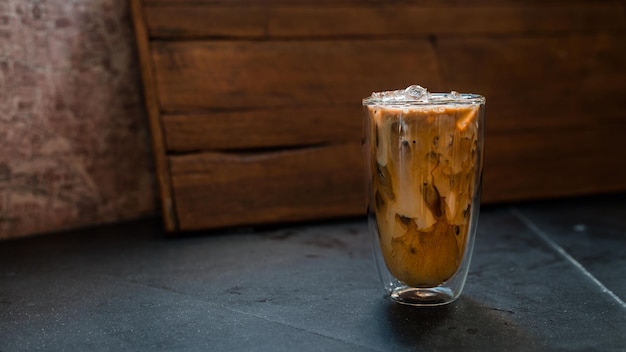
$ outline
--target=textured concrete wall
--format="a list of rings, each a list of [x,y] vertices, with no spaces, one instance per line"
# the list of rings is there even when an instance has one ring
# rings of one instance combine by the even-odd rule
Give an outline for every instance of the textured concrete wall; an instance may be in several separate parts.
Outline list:
[[[153,170],[148,127],[141,99],[141,90],[128,2],[124,0],[0,0],[0,239],[43,233],[137,217],[158,212],[156,184]]]

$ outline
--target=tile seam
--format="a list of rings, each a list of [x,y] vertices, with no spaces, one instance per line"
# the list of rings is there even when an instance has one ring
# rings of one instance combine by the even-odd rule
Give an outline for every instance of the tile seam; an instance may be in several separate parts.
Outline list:
[[[210,305],[216,307],[235,313],[254,318],[263,320],[273,324],[276,324],[303,332],[311,334],[331,340],[375,352],[378,352],[382,350],[374,349],[369,346],[365,346],[356,342],[347,340],[320,332],[311,330],[281,321],[273,319],[260,315],[233,307],[227,305],[223,303],[217,303],[176,290],[168,287],[149,284],[137,281],[125,281],[132,285],[137,285],[160,291],[164,291],[183,296],[189,299],[209,304]]]
[[[268,318],[268,317],[259,315],[254,313],[220,304],[219,306],[224,309],[227,310],[250,317],[263,320],[271,323],[276,324],[293,329],[303,332],[321,337],[343,343],[349,345],[375,352],[381,351],[382,350],[375,349],[370,346],[365,346],[356,342],[347,340],[320,332],[311,330],[291,324],[286,322]]]
[[[601,289],[602,292],[608,295],[624,309],[626,309],[626,303],[618,296],[608,288],[592,274],[579,262],[569,254],[569,253],[553,240],[550,237],[546,232],[541,229],[531,220],[515,207],[511,207],[510,212],[528,228],[541,238],[545,242],[555,251],[567,260],[571,264],[575,267],[585,276]]]

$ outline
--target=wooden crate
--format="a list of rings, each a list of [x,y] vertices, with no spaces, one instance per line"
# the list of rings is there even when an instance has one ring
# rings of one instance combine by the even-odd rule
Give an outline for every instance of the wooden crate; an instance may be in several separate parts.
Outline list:
[[[131,0],[137,41],[166,227],[169,231],[306,220],[365,214],[361,143],[361,99],[374,91],[396,89],[419,83],[433,91],[457,91],[478,93],[487,97],[487,133],[483,201],[498,202],[626,190],[626,167],[618,157],[626,150],[624,100],[626,93],[626,25],[623,1],[547,1],[479,0],[468,4],[462,1],[252,0]]]

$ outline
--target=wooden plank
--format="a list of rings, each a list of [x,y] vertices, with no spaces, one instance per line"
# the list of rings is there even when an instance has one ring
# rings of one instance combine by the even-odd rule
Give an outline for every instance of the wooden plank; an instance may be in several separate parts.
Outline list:
[[[506,6],[499,4],[444,5],[440,2],[436,4],[411,4],[365,3],[336,5],[281,5],[255,4],[244,6],[204,5],[146,6],[146,15],[150,36],[156,38],[207,38],[214,37],[277,38],[364,36],[468,35],[521,34],[537,34],[575,32],[593,33],[611,31],[622,33],[626,30],[626,22],[622,6],[615,2],[572,2],[553,4],[524,2]]]
[[[206,150],[222,150],[287,147],[333,143],[360,142],[362,134],[362,110],[357,101],[354,106],[330,108],[303,108],[260,110],[229,112],[216,112],[189,114],[163,115],[163,120],[167,149],[176,152],[184,152]]]
[[[348,144],[266,153],[241,153],[235,154],[207,153],[170,157],[178,212],[182,229],[190,230],[204,228],[302,220],[364,214],[363,176],[360,144]],[[626,150],[626,139],[612,138],[615,130],[623,130],[626,124],[600,125],[596,128],[574,129],[568,131],[545,129],[529,132],[501,133],[488,138],[486,151],[483,202],[488,203],[620,191],[626,190],[623,177],[626,173],[626,168],[616,157],[618,151]]]
[[[239,6],[264,5],[268,6],[287,5],[299,5],[306,6],[311,4],[311,0],[143,0],[147,6],[163,6],[167,7],[178,6],[205,6],[212,5]],[[387,0],[383,3],[387,5],[404,5],[409,4],[447,7],[448,6],[466,5],[468,0]],[[316,0],[315,3],[319,5],[330,6],[359,5],[373,5],[380,4],[381,0]],[[475,0],[471,2],[476,5],[488,5],[511,6],[520,5],[521,0]],[[524,0],[523,3],[534,4],[560,4],[564,5],[572,3],[590,3],[586,0]],[[612,3],[617,2],[614,0],[594,0],[593,3]]]
[[[165,148],[162,128],[161,127],[158,97],[155,84],[155,80],[152,69],[150,53],[150,45],[144,19],[142,4],[142,0],[131,0],[131,8],[135,33],[135,40],[137,47],[142,79],[145,104],[149,120],[149,124],[152,137],[152,144],[156,173],[160,194],[164,226],[167,231],[172,231],[176,229],[176,216],[174,210],[169,171],[165,154]]]
[[[555,127],[591,125],[624,121],[623,98],[626,94],[626,42],[623,37],[609,34],[591,35],[571,35],[567,36],[442,39],[437,43],[437,52],[445,88],[478,93],[487,97],[488,117],[488,132],[494,134],[498,131],[506,131]]]
[[[186,230],[278,222],[282,223],[305,220],[365,214],[364,178],[360,143],[352,143],[267,153],[236,154],[208,153],[170,157],[176,204],[181,229]]]
[[[626,149],[626,139],[619,136],[626,127],[626,122],[610,124],[599,124],[582,128],[554,129],[545,128],[532,131],[501,133],[489,135],[486,144],[485,166],[483,187],[484,201],[488,203],[516,200],[543,199],[554,197],[626,191],[626,165],[619,157]]]
[[[376,90],[395,89],[408,86],[417,82],[435,89],[441,87],[436,60],[430,42],[425,39],[410,40],[348,40],[326,41],[283,41],[155,42],[153,46],[153,58],[159,90],[159,100],[164,111],[188,111],[207,109],[225,109],[342,106],[360,104],[361,99]]]
[[[618,152],[626,150],[625,140],[617,134],[624,129],[623,101],[626,73],[624,1],[506,0],[478,0],[470,5],[460,0],[395,1],[339,0],[266,0],[144,0],[149,35],[143,26],[137,33],[145,40],[137,46],[153,50],[141,60],[145,77],[156,88],[146,92],[150,116],[161,116],[163,125],[152,125],[153,134],[166,138],[168,152],[191,152],[209,150],[213,152],[166,156],[163,140],[154,142],[163,159],[156,166],[172,183],[182,230],[247,224],[292,221],[363,214],[363,178],[360,149],[360,100],[374,90],[397,89],[417,82],[435,91],[453,90],[479,93],[487,96],[487,128],[484,199],[485,203],[626,190],[625,167],[615,159]],[[289,148],[279,152],[269,148]],[[251,154],[252,148],[265,148]],[[153,40],[148,46],[147,35]]]
[[[625,139],[620,135],[624,127],[623,98],[626,94],[626,42],[623,37],[610,34],[578,35],[562,36],[477,38],[443,38],[437,42],[437,52],[445,88],[463,91],[473,91],[487,96],[487,120],[484,195],[485,202],[513,201],[626,190],[626,165],[615,160],[618,152],[626,150]]]

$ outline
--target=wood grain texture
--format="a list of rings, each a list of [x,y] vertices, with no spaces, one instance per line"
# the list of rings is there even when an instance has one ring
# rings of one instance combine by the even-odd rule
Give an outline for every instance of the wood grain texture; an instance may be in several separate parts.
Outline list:
[[[444,85],[461,90],[473,89],[487,97],[487,116],[484,202],[495,202],[579,194],[599,193],[625,190],[626,164],[615,161],[618,153],[626,149],[626,144],[619,131],[624,128],[624,116],[623,96],[626,92],[626,43],[622,36],[607,34],[588,35],[455,39],[440,39],[437,49]]]
[[[295,108],[245,111],[227,111],[187,114],[163,115],[162,119],[164,127],[167,149],[174,152],[186,152],[206,150],[236,150],[241,149],[286,147],[334,143],[359,142],[362,136],[362,107],[356,105],[348,107]]]
[[[131,0],[131,10],[135,32],[135,39],[138,50],[138,54],[141,67],[145,106],[148,114],[150,129],[152,137],[152,145],[160,196],[163,219],[166,230],[171,231],[177,228],[175,211],[173,205],[170,176],[165,153],[165,146],[160,118],[158,98],[153,72],[153,68],[150,61],[150,45],[143,15],[143,9],[141,0]]]
[[[372,91],[405,87],[418,81],[436,91],[441,87],[436,59],[429,40],[347,40],[325,41],[245,41],[154,42],[153,55],[161,109],[165,111],[190,111],[208,109],[275,108],[294,107],[320,107],[358,105],[363,97],[370,95]]]
[[[487,204],[514,200],[542,199],[565,196],[597,194],[622,191],[626,188],[624,178],[626,171],[621,155],[626,149],[626,139],[618,137],[619,131],[626,129],[626,122],[619,123],[600,124],[569,128],[546,128],[523,132],[511,131],[491,134],[487,140],[483,189],[484,199]]]
[[[145,6],[163,6],[167,7],[216,5],[225,6],[236,6],[265,5],[269,7],[284,5],[311,6],[311,0],[144,0]],[[590,1],[582,0],[476,0],[471,2],[475,5],[485,5],[504,6],[508,7],[515,6],[519,6],[523,4],[564,5],[575,3],[587,4]],[[386,0],[384,5],[405,5],[409,4],[416,5],[446,7],[452,6],[467,5],[467,0]],[[332,7],[349,5],[353,6],[366,5],[380,5],[380,0],[316,0],[315,4]],[[621,1],[611,0],[596,0],[592,3],[616,3]]]
[[[416,83],[435,91],[458,91],[478,93],[487,97],[486,152],[483,201],[488,203],[626,190],[626,167],[615,156],[626,148],[621,132],[624,127],[623,97],[626,93],[626,13],[623,1],[507,0],[478,0],[470,5],[460,0],[392,1],[348,0],[144,0],[148,60],[155,98],[150,101],[160,124],[161,152],[167,159],[179,228],[187,230],[248,224],[305,220],[362,214],[364,195],[360,146],[361,99],[374,91],[397,89]]]
[[[437,55],[446,89],[471,90],[488,97],[489,110],[488,131],[535,129],[550,127],[594,124],[624,121],[623,97],[626,89],[626,42],[623,35],[601,34],[584,35],[566,35],[539,37],[469,38],[460,39],[446,38],[437,41]]]
[[[361,215],[365,213],[364,178],[360,143],[351,143],[265,153],[233,154],[207,152],[182,156],[170,156],[173,185],[179,221],[180,229],[185,230],[274,222],[289,222],[352,215]]]
[[[389,3],[329,4],[322,6],[309,4],[305,6],[294,4],[268,6],[264,3],[244,6],[226,6],[207,3],[203,5],[151,6],[146,7],[146,17],[150,36],[154,38],[204,38],[208,37],[283,38],[358,36],[380,37],[391,36],[464,35],[540,34],[574,32],[592,32],[623,31],[625,27],[623,8],[617,2],[572,2],[553,4],[521,2],[511,7],[500,4],[465,4],[450,6],[440,1],[433,4]]]

